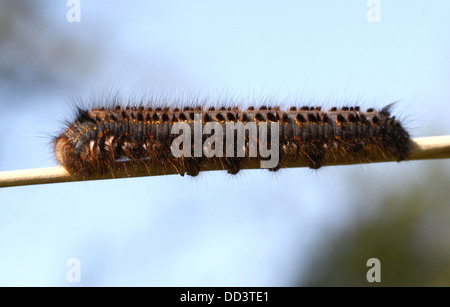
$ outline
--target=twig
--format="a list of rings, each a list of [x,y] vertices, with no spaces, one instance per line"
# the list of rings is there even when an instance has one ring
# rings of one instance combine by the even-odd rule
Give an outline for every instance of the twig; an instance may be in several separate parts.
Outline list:
[[[8,187],[52,183],[73,182],[78,181],[136,177],[178,174],[178,171],[174,168],[163,169],[157,166],[149,168],[145,165],[140,166],[126,162],[118,163],[114,174],[108,174],[100,176],[96,176],[86,179],[71,176],[63,167],[55,167],[36,169],[6,171],[0,172],[0,187]],[[443,159],[450,158],[450,135],[446,136],[426,137],[413,139],[412,150],[408,160],[439,159]],[[375,153],[367,151],[360,155],[360,157],[336,155],[329,153],[325,158],[323,165],[341,165],[395,161],[394,157],[386,157],[381,152]],[[290,168],[303,167],[307,166],[307,162],[294,158],[296,157],[288,156],[283,159],[283,168]],[[209,171],[220,170],[223,169],[217,159],[208,159],[201,171]],[[241,169],[260,169],[260,162],[252,159],[244,159]]]

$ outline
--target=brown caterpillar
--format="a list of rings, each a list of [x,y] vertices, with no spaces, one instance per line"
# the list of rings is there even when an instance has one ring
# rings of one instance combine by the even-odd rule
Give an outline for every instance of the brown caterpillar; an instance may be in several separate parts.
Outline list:
[[[333,148],[346,155],[358,155],[362,148],[370,146],[395,157],[399,161],[406,159],[410,151],[410,136],[397,119],[390,115],[391,104],[378,111],[371,108],[361,112],[359,107],[332,108],[323,112],[320,107],[295,107],[285,110],[275,107],[250,108],[243,110],[236,107],[220,108],[187,107],[183,108],[130,106],[126,107],[116,106],[87,110],[78,108],[76,118],[72,123],[68,123],[64,132],[54,139],[55,156],[59,163],[75,176],[87,177],[91,175],[111,172],[117,160],[126,159],[165,167],[169,165],[175,166],[179,173],[195,176],[202,170],[202,165],[207,158],[205,153],[195,156],[193,144],[189,151],[191,155],[175,157],[171,150],[171,145],[179,135],[170,133],[172,128],[176,123],[185,123],[192,128],[190,137],[194,139],[195,121],[200,118],[202,127],[209,123],[217,123],[226,131],[226,125],[233,123],[253,123],[262,127],[261,123],[277,123],[274,127],[278,128],[278,149],[279,159],[277,165],[269,169],[275,171],[283,166],[283,157],[289,154],[307,160],[310,168],[317,169],[321,167],[325,155],[329,149]],[[243,156],[227,155],[224,145],[222,157],[218,157],[223,168],[233,175],[239,172]],[[259,145],[262,141],[261,134],[252,135],[246,130],[244,142],[245,157],[249,157],[251,139]],[[277,135],[271,135],[269,130],[267,140],[273,140]],[[231,146],[238,151],[237,139]],[[202,135],[203,143],[210,135]],[[256,159],[263,158],[259,152]],[[222,136],[224,144],[226,132]],[[215,143],[211,148],[217,148]]]

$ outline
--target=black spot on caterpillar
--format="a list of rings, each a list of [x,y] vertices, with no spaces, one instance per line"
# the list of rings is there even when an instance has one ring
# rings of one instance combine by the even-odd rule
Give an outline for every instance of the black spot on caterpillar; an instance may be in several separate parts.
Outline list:
[[[325,112],[319,107],[306,106],[299,108],[294,107],[284,110],[278,107],[251,107],[246,110],[242,110],[236,107],[221,108],[187,107],[183,108],[132,106],[124,107],[116,105],[106,108],[97,108],[89,110],[78,108],[76,118],[73,122],[67,124],[65,131],[54,139],[55,158],[74,176],[88,177],[94,174],[102,174],[113,171],[116,162],[124,159],[163,167],[174,166],[181,175],[187,174],[193,176],[197,176],[207,158],[204,152],[199,156],[194,154],[194,144],[189,153],[175,158],[171,149],[172,144],[180,135],[170,133],[176,123],[186,123],[191,129],[190,137],[194,139],[196,117],[201,119],[202,128],[209,123],[216,123],[226,131],[226,125],[232,123],[254,123],[262,127],[261,123],[274,123],[278,131],[279,141],[277,151],[279,158],[277,165],[269,169],[275,171],[283,166],[283,158],[288,154],[307,161],[310,168],[316,169],[320,168],[327,151],[333,148],[343,155],[358,155],[363,148],[369,147],[395,157],[399,161],[406,159],[410,151],[410,136],[395,117],[390,114],[391,104],[378,111],[371,108],[364,111],[357,107],[332,108]],[[239,172],[243,157],[228,154],[224,146],[222,154],[219,158],[223,169],[233,175]],[[245,157],[249,157],[250,147],[253,138],[257,144],[263,142],[260,134],[252,135],[246,130],[244,141]],[[271,135],[270,130],[267,135],[268,140],[274,139],[277,135]],[[202,135],[202,144],[210,135]],[[237,139],[231,146],[237,151]],[[259,152],[254,158],[262,159]],[[210,149],[217,149],[215,142]],[[223,143],[227,140],[224,132]]]

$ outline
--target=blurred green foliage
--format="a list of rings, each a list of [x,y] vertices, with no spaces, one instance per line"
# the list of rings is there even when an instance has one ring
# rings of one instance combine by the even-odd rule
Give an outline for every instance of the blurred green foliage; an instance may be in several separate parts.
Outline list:
[[[358,215],[358,221],[327,240],[319,252],[320,256],[311,263],[309,273],[297,283],[303,286],[450,286],[450,175],[445,167],[445,162],[441,161],[436,164],[429,162],[432,168],[428,168],[421,178],[400,182],[395,186],[385,184],[383,195],[376,195],[375,189],[353,203],[355,207],[363,205],[375,209],[362,217]],[[378,258],[381,263],[381,283],[369,283],[365,277],[369,269],[366,265],[369,258]]]

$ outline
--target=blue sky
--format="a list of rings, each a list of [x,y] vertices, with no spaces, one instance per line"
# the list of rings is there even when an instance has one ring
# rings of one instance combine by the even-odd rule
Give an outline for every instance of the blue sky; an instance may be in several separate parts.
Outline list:
[[[91,42],[98,53],[100,64],[82,80],[74,80],[70,90],[42,92],[28,99],[32,102],[25,108],[11,104],[7,112],[1,115],[2,127],[8,131],[1,153],[0,170],[22,169],[55,166],[48,140],[42,134],[59,132],[62,119],[71,115],[72,97],[79,96],[84,99],[117,89],[125,96],[133,94],[151,96],[162,91],[188,93],[192,97],[233,97],[244,103],[269,99],[284,107],[291,103],[323,105],[359,104],[368,107],[379,107],[396,100],[395,114],[402,118],[414,137],[449,134],[450,125],[438,114],[449,112],[450,52],[450,1],[381,1],[381,22],[369,23],[366,17],[369,8],[364,1],[137,1],[119,2],[81,0],[81,23],[68,23],[65,18],[68,8],[62,3],[45,2],[46,20],[66,36]],[[431,161],[326,168],[317,172],[307,169],[283,170],[275,174],[263,170],[247,171],[233,177],[223,172],[212,172],[196,178],[172,176],[6,188],[0,189],[0,285],[60,285],[245,286],[288,286],[310,268],[307,264],[319,254],[318,244],[342,226],[353,222],[371,210],[362,204],[357,209],[350,200],[387,180],[396,183],[404,178],[418,178]],[[68,258],[79,258],[81,265],[81,284],[68,283],[66,278]],[[43,36],[43,45],[51,43],[51,37]],[[355,181],[362,183],[355,192]]]

